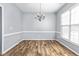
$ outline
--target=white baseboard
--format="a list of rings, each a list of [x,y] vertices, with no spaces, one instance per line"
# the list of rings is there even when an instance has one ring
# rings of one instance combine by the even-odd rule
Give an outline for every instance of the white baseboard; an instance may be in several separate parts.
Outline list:
[[[57,41],[70,50],[77,55],[79,55],[79,53],[78,53],[66,45],[60,41],[59,40],[55,40]]]
[[[24,40],[56,40],[54,39],[21,39]]]
[[[24,40],[21,40],[19,41],[15,44],[11,46],[11,47],[6,50],[1,53],[4,54],[14,47],[22,41]]]

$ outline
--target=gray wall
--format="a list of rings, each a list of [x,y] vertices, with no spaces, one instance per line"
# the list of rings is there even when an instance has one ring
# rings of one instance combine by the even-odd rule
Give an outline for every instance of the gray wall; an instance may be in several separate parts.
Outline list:
[[[27,32],[24,32],[23,37],[24,39],[28,38],[31,39],[29,38],[34,39],[51,39],[55,38],[55,32],[52,32],[53,31],[55,31],[55,24],[56,18],[54,13],[45,13],[43,14],[47,17],[45,19],[40,22],[36,19],[34,19],[35,13],[24,13],[23,18],[23,22],[22,26],[23,24],[22,28],[23,26],[23,31],[25,31]],[[42,32],[45,31],[47,32]],[[51,33],[50,32],[51,30]]]
[[[0,53],[2,50],[2,8],[0,6]]]
[[[36,19],[34,19],[35,14],[33,13],[27,13],[23,15],[23,31],[55,31],[55,18],[56,20],[55,14],[51,13],[45,13],[46,18],[40,22]]]
[[[12,4],[8,4],[10,3],[6,4],[8,3],[3,4],[5,3],[1,4],[3,6],[4,10],[3,9],[4,13],[3,17],[4,15],[3,26],[4,24],[3,29],[3,41],[2,39],[3,43],[2,51],[5,51],[6,50],[15,44],[19,41],[21,40],[21,34],[10,35],[8,34],[16,33],[22,31],[21,29],[22,25],[21,27],[22,16],[22,12]],[[5,36],[6,35],[8,36]]]
[[[4,17],[4,34],[7,34],[21,31],[21,23],[22,15],[21,11],[17,8],[15,8],[17,7],[12,4],[8,4],[10,3],[6,4],[2,4],[4,5],[4,14],[5,12]]]
[[[57,26],[56,24],[56,29],[59,33],[60,31],[60,23],[61,19],[60,21],[60,15],[67,10],[72,6],[76,5],[71,3],[69,4],[67,4],[60,9],[57,13],[57,24],[56,22]],[[76,45],[71,43],[72,42],[69,42],[62,38],[60,34],[56,34],[56,37],[58,41],[62,42],[62,43],[70,48],[75,51],[79,53],[79,46]]]

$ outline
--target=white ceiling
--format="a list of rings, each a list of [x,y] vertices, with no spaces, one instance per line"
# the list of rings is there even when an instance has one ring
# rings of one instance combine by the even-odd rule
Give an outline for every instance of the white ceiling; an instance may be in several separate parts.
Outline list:
[[[16,6],[21,10],[24,12],[39,12],[40,10],[40,3],[16,3]],[[55,12],[59,10],[64,4],[65,3],[41,3],[41,8],[42,12]]]

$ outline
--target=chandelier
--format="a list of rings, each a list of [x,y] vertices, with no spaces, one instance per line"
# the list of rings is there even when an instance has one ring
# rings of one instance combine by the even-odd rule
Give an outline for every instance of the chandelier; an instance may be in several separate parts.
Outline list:
[[[36,13],[35,18],[36,19],[40,21],[40,22],[45,19],[45,15],[42,13],[41,2],[40,5],[40,11]]]

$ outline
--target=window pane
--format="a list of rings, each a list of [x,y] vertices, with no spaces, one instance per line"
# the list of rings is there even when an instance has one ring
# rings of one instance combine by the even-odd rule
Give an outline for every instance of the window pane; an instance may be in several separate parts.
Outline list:
[[[79,24],[79,6],[76,7],[71,10],[71,24]]]
[[[69,20],[70,14],[69,16],[69,11],[66,12],[61,15],[61,25],[69,25]]]
[[[71,41],[75,43],[79,44],[79,26],[78,25],[76,26],[71,26]]]
[[[69,39],[69,27],[67,26],[65,26],[61,28],[61,36],[66,39]]]

